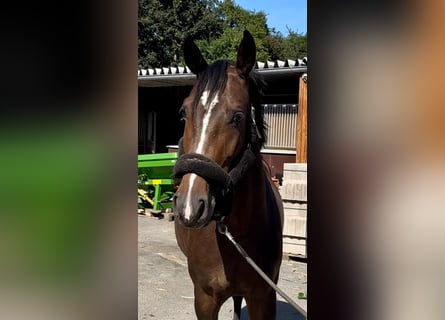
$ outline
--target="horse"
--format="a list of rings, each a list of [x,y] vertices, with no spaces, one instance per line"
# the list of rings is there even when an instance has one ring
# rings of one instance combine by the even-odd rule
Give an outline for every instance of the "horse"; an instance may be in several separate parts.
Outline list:
[[[186,65],[197,76],[197,80],[180,109],[180,114],[185,122],[183,135],[179,142],[178,159],[173,169],[173,176],[179,180],[179,185],[173,197],[173,208],[176,240],[179,247],[187,258],[188,270],[194,289],[194,306],[198,320],[217,319],[221,305],[229,298],[233,297],[234,309],[233,319],[240,320],[242,299],[245,299],[250,320],[270,320],[276,318],[276,293],[254,270],[226,237],[218,231],[217,224],[222,221],[234,238],[261,269],[273,282],[277,284],[282,258],[283,207],[277,187],[273,184],[269,168],[262,158],[260,151],[266,141],[267,128],[260,103],[262,82],[252,71],[256,58],[256,45],[252,36],[246,29],[237,51],[236,61],[219,60],[208,65],[201,52],[190,36],[184,40],[183,49]]]

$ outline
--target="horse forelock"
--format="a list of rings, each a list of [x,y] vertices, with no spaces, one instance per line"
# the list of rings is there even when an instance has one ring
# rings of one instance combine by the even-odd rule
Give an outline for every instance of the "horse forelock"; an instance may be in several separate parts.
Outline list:
[[[228,77],[227,74],[227,67],[229,62],[226,60],[218,60],[212,64],[204,71],[199,75],[197,85],[197,92],[194,98],[194,107],[197,108],[198,104],[205,94],[205,101],[213,101],[218,93],[224,91],[226,86]]]

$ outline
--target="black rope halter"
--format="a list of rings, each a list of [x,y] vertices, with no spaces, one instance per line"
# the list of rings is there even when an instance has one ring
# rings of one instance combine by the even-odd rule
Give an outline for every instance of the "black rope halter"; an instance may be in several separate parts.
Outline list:
[[[237,186],[256,159],[255,153],[251,150],[253,144],[257,144],[258,136],[256,125],[253,121],[251,128],[252,132],[250,141],[234,167],[227,172],[218,164],[214,161],[201,154],[195,153],[184,153],[183,148],[182,137],[178,143],[178,159],[173,169],[173,177],[177,179],[182,179],[184,175],[191,173],[196,174],[204,179],[210,185],[218,190],[215,196],[216,204],[213,215],[213,219],[219,220],[230,212],[234,188]]]

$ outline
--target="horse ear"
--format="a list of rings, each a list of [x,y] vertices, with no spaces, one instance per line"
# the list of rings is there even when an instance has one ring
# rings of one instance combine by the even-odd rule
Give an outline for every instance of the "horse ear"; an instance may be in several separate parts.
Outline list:
[[[249,74],[255,64],[256,56],[256,47],[255,42],[252,36],[249,31],[245,30],[243,34],[243,38],[241,42],[237,52],[237,56],[236,67],[241,75],[245,76]]]
[[[206,69],[208,65],[201,53],[201,52],[194,42],[191,36],[187,36],[184,43],[183,50],[184,54],[185,62],[189,69],[195,74],[199,74]]]

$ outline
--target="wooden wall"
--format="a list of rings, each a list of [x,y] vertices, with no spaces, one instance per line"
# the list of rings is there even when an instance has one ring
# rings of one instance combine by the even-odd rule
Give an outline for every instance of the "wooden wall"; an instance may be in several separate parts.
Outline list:
[[[296,131],[297,129],[296,138],[296,163],[307,163],[307,75],[304,76],[300,77],[299,84],[299,94],[297,124]]]

